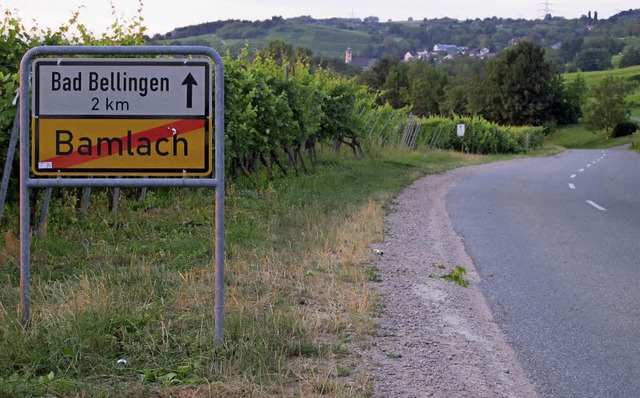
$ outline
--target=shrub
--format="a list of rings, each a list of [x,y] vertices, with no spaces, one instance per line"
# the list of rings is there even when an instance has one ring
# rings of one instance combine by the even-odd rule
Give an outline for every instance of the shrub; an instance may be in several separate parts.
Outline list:
[[[630,75],[627,79],[630,81],[635,82],[640,82],[640,74],[635,74],[631,76]]]
[[[631,143],[631,148],[634,150],[639,151],[640,149],[640,135],[638,135],[636,134],[633,138],[632,142]]]
[[[627,136],[632,134],[637,131],[639,126],[637,122],[630,120],[625,121],[617,123],[615,126],[612,133],[612,138],[619,137]]]

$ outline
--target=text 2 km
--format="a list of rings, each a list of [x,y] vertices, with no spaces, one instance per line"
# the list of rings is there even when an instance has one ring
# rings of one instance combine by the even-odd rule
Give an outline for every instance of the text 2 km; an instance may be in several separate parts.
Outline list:
[[[128,101],[118,100],[110,100],[107,96],[101,104],[100,98],[94,97],[91,99],[92,105],[91,111],[130,111],[130,105]]]

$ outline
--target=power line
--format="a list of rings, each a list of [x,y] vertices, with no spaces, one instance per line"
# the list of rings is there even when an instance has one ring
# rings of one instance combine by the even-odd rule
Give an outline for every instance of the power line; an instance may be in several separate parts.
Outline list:
[[[541,11],[543,11],[543,19],[545,19],[547,15],[551,15],[553,11],[551,7],[553,5],[550,1],[546,0],[545,1],[541,3]]]

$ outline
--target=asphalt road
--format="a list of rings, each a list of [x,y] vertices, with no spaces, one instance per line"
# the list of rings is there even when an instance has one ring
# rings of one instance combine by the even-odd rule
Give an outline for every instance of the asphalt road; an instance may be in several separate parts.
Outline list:
[[[507,163],[464,179],[449,192],[447,204],[455,229],[463,238],[467,249],[483,279],[481,288],[525,371],[542,397],[640,397],[640,155],[621,149],[604,150],[572,150],[551,158],[521,160]]]

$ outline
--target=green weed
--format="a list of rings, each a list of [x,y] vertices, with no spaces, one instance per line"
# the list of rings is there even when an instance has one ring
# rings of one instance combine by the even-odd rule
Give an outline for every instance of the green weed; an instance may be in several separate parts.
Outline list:
[[[365,269],[366,276],[368,281],[373,282],[380,282],[383,280],[380,276],[379,270],[377,267],[373,266],[366,266]]]
[[[463,287],[468,287],[469,283],[464,277],[468,271],[464,267],[456,266],[447,274],[440,277],[446,280],[455,283]]]

